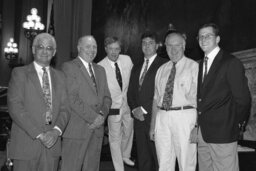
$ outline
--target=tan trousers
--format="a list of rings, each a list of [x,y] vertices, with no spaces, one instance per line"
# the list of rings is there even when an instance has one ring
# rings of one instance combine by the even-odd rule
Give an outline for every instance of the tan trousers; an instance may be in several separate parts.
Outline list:
[[[199,130],[198,135],[198,155],[199,171],[239,171],[238,160],[237,146],[237,142],[223,144],[219,144],[207,143],[203,140],[200,128]]]

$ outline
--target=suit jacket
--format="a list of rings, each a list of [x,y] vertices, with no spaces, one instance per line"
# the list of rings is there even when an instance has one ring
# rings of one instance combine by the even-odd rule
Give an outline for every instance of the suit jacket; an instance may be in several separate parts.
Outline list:
[[[130,114],[130,109],[127,102],[127,94],[131,71],[133,64],[129,56],[120,54],[117,61],[118,64],[121,72],[122,78],[122,90],[121,90],[116,78],[115,68],[111,66],[111,64],[107,57],[106,57],[97,64],[101,65],[105,69],[107,76],[108,85],[111,93],[112,103],[111,109],[118,109],[122,110],[120,112],[122,113],[116,113],[119,114]]]
[[[63,64],[62,69],[66,76],[68,93],[69,105],[71,109],[70,114],[70,120],[64,133],[63,137],[67,138],[80,139],[85,139],[93,133],[96,133],[99,137],[103,137],[103,126],[95,130],[89,129],[89,124],[92,124],[97,116],[99,115],[99,111],[103,111],[105,119],[110,109],[111,103],[111,98],[107,83],[106,74],[104,68],[94,63],[93,62],[93,67],[96,80],[97,88],[97,93],[96,91],[91,78],[84,65],[80,59],[77,58],[73,60]]]
[[[250,108],[251,100],[248,84],[243,65],[238,59],[222,50],[220,50],[215,58],[207,75],[202,84],[203,66],[203,61],[201,61],[199,65],[198,86],[197,104],[198,108],[198,120],[201,130],[203,138],[207,143],[228,143],[236,141],[238,137],[239,129],[239,123],[241,123],[247,119],[250,112]]]
[[[42,143],[36,138],[39,134],[47,131],[51,129],[55,126],[58,126],[63,132],[69,119],[69,114],[68,114],[66,93],[65,78],[62,72],[56,70],[50,67],[50,71],[52,87],[52,109],[53,119],[51,125],[45,125],[45,112],[47,111],[47,107],[43,97],[43,93],[38,76],[33,63],[26,66],[18,67],[13,69],[11,79],[9,83],[8,98],[8,107],[10,115],[13,121],[12,125],[11,134],[10,153],[10,157],[14,159],[30,160],[40,155],[40,151],[42,150]],[[60,156],[61,151],[60,138],[58,138],[57,142],[53,147],[49,149],[50,153],[54,156]]]
[[[151,118],[152,110],[152,106],[154,93],[155,81],[155,76],[158,69],[161,65],[168,61],[168,59],[162,58],[157,56],[152,63],[149,68],[144,78],[144,79],[139,92],[139,82],[141,70],[142,70],[143,62],[138,65],[134,66],[131,73],[130,82],[128,90],[128,103],[131,109],[132,110],[137,107],[141,106],[149,113],[145,115],[144,114],[145,120],[142,122],[135,119],[135,127],[146,126],[147,129],[151,128],[150,127]]]

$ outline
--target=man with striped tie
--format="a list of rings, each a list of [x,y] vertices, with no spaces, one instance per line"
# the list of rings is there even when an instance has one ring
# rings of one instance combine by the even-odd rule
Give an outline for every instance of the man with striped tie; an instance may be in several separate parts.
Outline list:
[[[138,167],[139,171],[153,171],[158,170],[158,165],[156,155],[154,142],[150,140],[149,135],[149,131],[151,119],[152,104],[153,100],[155,80],[155,76],[158,68],[163,64],[169,60],[162,58],[157,55],[156,51],[158,47],[157,42],[157,38],[156,33],[148,31],[143,33],[141,37],[142,49],[144,56],[144,62],[134,66],[131,73],[130,82],[128,90],[128,103],[132,111],[132,115],[134,118],[134,129],[136,140],[137,149]]]

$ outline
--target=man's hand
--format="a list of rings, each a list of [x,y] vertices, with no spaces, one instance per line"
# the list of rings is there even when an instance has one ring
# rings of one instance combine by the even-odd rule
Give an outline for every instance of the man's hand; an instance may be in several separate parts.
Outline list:
[[[190,143],[198,143],[198,127],[194,127],[191,131],[190,136]]]
[[[155,127],[154,129],[151,125],[149,133],[150,140],[155,141]]]
[[[90,130],[91,129],[95,129],[98,128],[104,124],[104,117],[102,115],[98,115],[92,124],[89,125]]]
[[[145,120],[144,115],[145,114],[146,114],[142,109],[142,107],[140,106],[134,109],[133,110],[132,112],[135,118],[141,121],[144,121]]]
[[[56,142],[58,138],[58,137],[61,133],[56,129],[52,129],[50,130],[45,133],[43,133],[39,135],[39,139],[43,144],[45,146],[48,148],[51,148]]]

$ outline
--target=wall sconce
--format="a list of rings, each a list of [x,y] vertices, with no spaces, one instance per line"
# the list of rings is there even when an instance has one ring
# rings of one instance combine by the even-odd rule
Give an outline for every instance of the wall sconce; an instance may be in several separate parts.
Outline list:
[[[9,67],[13,68],[13,67],[22,65],[22,60],[20,60],[22,59],[18,60],[18,48],[17,43],[15,43],[13,38],[10,38],[9,42],[8,42],[6,47],[4,49],[5,58],[9,61]]]
[[[24,33],[26,38],[30,39],[28,40],[33,40],[35,36],[43,31],[45,27],[44,24],[41,23],[41,19],[40,16],[37,15],[38,11],[36,8],[32,8],[31,10],[31,14],[33,15],[28,15],[26,19],[27,19],[27,21],[23,23]]]

